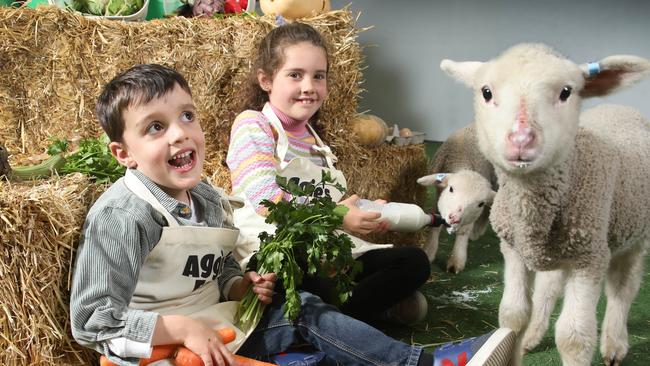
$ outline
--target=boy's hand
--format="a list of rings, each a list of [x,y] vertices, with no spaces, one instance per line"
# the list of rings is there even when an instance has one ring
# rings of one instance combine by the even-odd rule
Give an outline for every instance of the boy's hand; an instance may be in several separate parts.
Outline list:
[[[274,273],[269,273],[261,275],[254,271],[249,271],[244,274],[242,282],[248,285],[248,286],[252,285],[252,291],[257,294],[258,298],[262,303],[267,304],[271,303],[274,292],[275,285],[277,280],[277,275]]]
[[[356,206],[356,202],[360,199],[357,195],[352,195],[352,196],[338,203],[346,206],[349,210],[343,220],[343,229],[350,232],[362,234],[381,233],[385,233],[388,229],[388,224],[383,221],[378,221],[381,215],[379,212],[363,211]],[[386,201],[378,201],[382,203]]]
[[[202,322],[197,321],[193,321],[190,326],[192,330],[187,334],[183,343],[185,347],[200,357],[205,366],[232,366],[236,365],[233,353],[224,345],[218,333],[214,330],[205,326]]]

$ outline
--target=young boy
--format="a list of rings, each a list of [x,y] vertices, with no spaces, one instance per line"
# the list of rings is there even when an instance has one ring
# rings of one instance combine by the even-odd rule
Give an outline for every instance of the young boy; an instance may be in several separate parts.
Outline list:
[[[205,365],[234,365],[233,352],[255,358],[264,358],[282,351],[296,342],[307,342],[326,354],[326,362],[350,365],[432,365],[433,358],[419,347],[398,342],[366,324],[342,314],[316,296],[301,292],[302,306],[297,322],[288,322],[283,315],[283,296],[274,292],[276,278],[274,274],[243,273],[231,253],[239,231],[232,226],[232,201],[222,192],[201,181],[204,152],[204,139],[188,84],[176,71],[160,65],[137,65],[116,77],[104,87],[96,105],[96,115],[111,141],[110,150],[120,163],[128,168],[125,176],[112,185],[97,201],[88,213],[76,261],[71,296],[72,334],[79,344],[97,350],[119,365],[139,365],[139,358],[149,358],[153,345],[182,344],[201,357]],[[500,329],[492,333],[457,346],[446,346],[443,350],[454,363],[468,360],[471,364],[501,365],[506,363],[514,341],[513,331]],[[238,302],[250,286],[267,307],[263,317],[255,329],[245,334],[236,328],[234,316]],[[225,346],[215,330],[226,326],[236,329],[237,339]]]

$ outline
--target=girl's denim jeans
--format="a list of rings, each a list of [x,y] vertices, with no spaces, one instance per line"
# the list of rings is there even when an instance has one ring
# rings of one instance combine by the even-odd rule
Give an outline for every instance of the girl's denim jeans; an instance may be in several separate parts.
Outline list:
[[[422,347],[408,345],[389,337],[373,327],[339,312],[335,307],[326,304],[318,297],[307,292],[300,292],[302,304],[300,313],[295,322],[288,321],[284,316],[284,297],[277,294],[272,304],[268,305],[260,322],[252,334],[237,353],[252,358],[266,357],[287,350],[290,345],[306,342],[325,353],[328,364],[357,365],[396,365],[416,366],[422,351]]]

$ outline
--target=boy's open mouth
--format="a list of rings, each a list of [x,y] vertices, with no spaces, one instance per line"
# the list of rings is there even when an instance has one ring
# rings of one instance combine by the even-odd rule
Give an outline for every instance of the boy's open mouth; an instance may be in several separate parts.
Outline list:
[[[194,161],[195,153],[193,150],[187,150],[178,153],[168,160],[168,164],[175,168],[180,169],[187,169],[191,167]]]

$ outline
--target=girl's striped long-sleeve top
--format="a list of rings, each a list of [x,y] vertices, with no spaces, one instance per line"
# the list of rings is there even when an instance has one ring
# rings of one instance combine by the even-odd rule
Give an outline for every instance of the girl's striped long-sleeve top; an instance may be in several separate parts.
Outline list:
[[[265,214],[265,207],[259,204],[264,198],[278,203],[281,199],[290,199],[290,196],[282,191],[275,181],[277,167],[279,163],[276,153],[277,132],[271,127],[270,123],[264,114],[257,111],[247,110],[238,115],[232,126],[229,147],[226,161],[231,173],[232,190],[234,194],[238,195],[242,193],[249,199],[259,214]],[[289,146],[284,160],[289,161],[296,157],[308,157],[317,165],[324,166],[324,160],[320,155],[312,154],[311,148],[316,142],[314,136],[310,134],[306,127],[307,121],[295,121],[276,111],[288,138]]]

